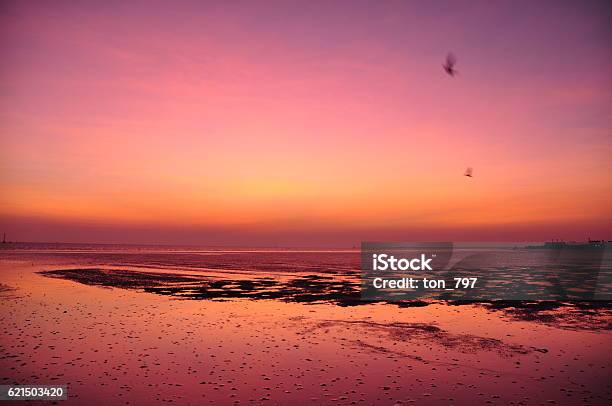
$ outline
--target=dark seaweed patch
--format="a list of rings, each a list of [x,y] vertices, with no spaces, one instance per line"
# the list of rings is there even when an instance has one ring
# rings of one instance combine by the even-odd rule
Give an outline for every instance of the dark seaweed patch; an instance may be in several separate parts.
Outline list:
[[[376,302],[362,300],[359,288],[359,279],[354,278],[312,274],[299,274],[289,279],[279,279],[267,277],[253,277],[249,279],[225,279],[215,276],[149,272],[94,268],[92,269],[69,269],[40,272],[43,276],[70,280],[88,285],[142,290],[146,292],[186,299],[199,300],[223,300],[244,298],[257,300],[270,299],[308,304],[323,302],[343,306],[367,305]],[[578,329],[601,330],[611,329],[612,309],[609,302],[514,301],[497,301],[485,302],[463,301],[448,301],[448,305],[473,305],[482,306],[493,312],[501,312],[506,316],[525,321],[535,322],[566,329]],[[386,302],[402,308],[426,306],[436,302],[415,300],[411,301]]]

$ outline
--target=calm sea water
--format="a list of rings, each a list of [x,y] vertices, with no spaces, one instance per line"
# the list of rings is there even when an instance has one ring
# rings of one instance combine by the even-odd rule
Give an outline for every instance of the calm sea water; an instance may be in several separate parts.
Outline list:
[[[255,278],[262,275],[277,276],[289,276],[315,274],[354,278],[356,284],[360,275],[360,251],[356,249],[244,248],[228,248],[181,246],[118,245],[37,243],[17,243],[0,245],[0,258],[53,262],[60,260],[78,267],[130,268],[151,270],[253,274]],[[471,243],[455,246],[449,266],[453,276],[480,277],[480,285],[489,289],[487,298],[511,299],[586,300],[612,300],[612,250],[538,250],[516,249],[526,243]]]

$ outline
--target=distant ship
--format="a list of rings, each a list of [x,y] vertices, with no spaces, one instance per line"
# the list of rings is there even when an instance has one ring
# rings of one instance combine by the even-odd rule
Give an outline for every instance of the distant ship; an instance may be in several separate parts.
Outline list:
[[[546,242],[542,245],[535,245],[527,246],[524,248],[531,249],[597,249],[612,248],[612,241],[598,240],[589,240],[585,242],[566,242],[561,240],[557,240]]]

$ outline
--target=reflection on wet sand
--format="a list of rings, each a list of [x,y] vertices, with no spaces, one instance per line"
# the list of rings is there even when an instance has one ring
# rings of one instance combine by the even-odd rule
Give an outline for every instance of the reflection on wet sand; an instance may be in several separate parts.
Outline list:
[[[70,395],[66,404],[200,404],[515,404],[609,404],[612,398],[609,376],[611,338],[609,304],[514,302],[485,303],[426,301],[396,303],[360,301],[354,253],[265,252],[225,253],[146,253],[126,249],[122,252],[0,252],[0,322],[5,328],[0,331],[0,384],[66,384]]]
[[[317,324],[314,328],[337,328],[357,326],[367,331],[368,334],[383,334],[396,341],[415,340],[422,340],[433,343],[464,353],[474,353],[480,351],[493,351],[502,356],[508,357],[519,354],[527,354],[533,351],[543,351],[536,348],[509,344],[497,339],[481,337],[469,334],[454,334],[444,330],[434,324],[420,323],[404,323],[400,322],[390,323],[379,323],[371,321],[352,321],[328,320]],[[380,347],[369,347],[379,351],[388,352],[388,350]],[[357,340],[358,344],[366,346],[361,340]],[[401,355],[408,355],[400,353],[395,353]]]

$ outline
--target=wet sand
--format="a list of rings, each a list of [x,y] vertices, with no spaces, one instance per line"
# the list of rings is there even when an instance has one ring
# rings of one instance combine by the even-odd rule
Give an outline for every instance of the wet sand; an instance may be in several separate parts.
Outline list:
[[[246,254],[234,254],[200,270],[198,257],[171,267],[156,257],[147,258],[75,253],[30,253],[0,252],[0,321],[5,327],[0,334],[0,377],[2,384],[67,384],[70,403],[113,404],[173,403],[178,404],[611,404],[612,400],[610,306],[606,304],[538,303],[465,303],[461,302],[371,303],[357,301],[355,275],[330,260],[317,265],[296,257],[294,264],[302,271],[291,272],[291,254],[272,255],[262,267]]]

